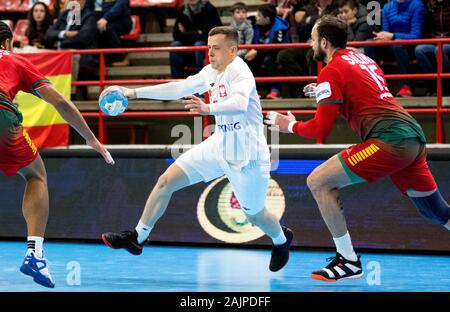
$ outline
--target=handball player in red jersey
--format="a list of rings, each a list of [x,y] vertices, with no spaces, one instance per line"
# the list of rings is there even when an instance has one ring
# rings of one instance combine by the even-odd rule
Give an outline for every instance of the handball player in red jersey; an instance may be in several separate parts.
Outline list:
[[[440,193],[426,161],[426,143],[424,134],[419,124],[396,100],[389,91],[382,71],[374,61],[363,54],[346,48],[347,38],[347,25],[336,17],[326,16],[318,20],[312,31],[312,43],[315,60],[327,59],[327,65],[320,73],[316,84],[309,84],[304,90],[306,94],[316,98],[317,110],[314,118],[305,122],[297,121],[292,114],[284,115],[270,111],[266,123],[272,125],[271,129],[293,133],[299,136],[309,138],[323,138],[330,134],[335,120],[340,112],[352,129],[360,136],[362,143],[354,145],[329,159],[317,168],[308,176],[307,183],[319,207],[322,216],[333,238],[337,251],[336,255],[326,267],[311,274],[314,279],[331,282],[343,279],[360,278],[363,274],[360,258],[354,251],[347,228],[343,210],[339,202],[339,189],[349,185],[364,182],[373,182],[383,177],[389,176],[393,183],[401,192],[409,197],[422,215],[433,223],[439,224],[450,230],[450,208]]]
[[[87,144],[103,156],[106,162],[110,164],[115,163],[107,150],[96,138],[73,103],[60,94],[32,63],[22,56],[12,53],[13,36],[9,27],[4,23],[0,21],[0,170],[7,176],[13,176],[18,174],[25,179],[26,183],[22,206],[23,214],[27,224],[28,240],[28,246],[25,258],[20,269],[21,272],[32,277],[35,282],[46,287],[53,288],[55,284],[48,269],[47,261],[43,256],[43,242],[49,211],[49,203],[46,171],[42,160],[35,145],[27,132],[22,126],[22,115],[13,100],[19,91],[32,93],[54,106],[63,118],[85,139]]]

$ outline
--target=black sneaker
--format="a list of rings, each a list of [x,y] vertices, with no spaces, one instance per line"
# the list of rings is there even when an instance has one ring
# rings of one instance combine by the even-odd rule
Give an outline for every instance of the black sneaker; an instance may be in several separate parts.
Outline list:
[[[329,282],[335,282],[339,280],[350,279],[355,279],[359,278],[363,276],[362,265],[361,266],[360,255],[356,261],[352,261],[345,259],[341,254],[337,253],[335,257],[327,258],[326,261],[331,261],[326,267],[318,271],[315,271],[311,273],[310,277],[314,279]]]
[[[293,233],[290,229],[286,227],[282,227],[282,229],[285,235],[287,240],[284,244],[277,246],[272,244],[272,253],[269,267],[270,271],[275,272],[281,270],[287,263],[289,259],[289,251],[290,247],[293,237]]]
[[[119,233],[110,232],[102,234],[102,239],[105,244],[111,248],[115,249],[119,249],[124,248],[129,252],[134,255],[140,255],[143,249],[145,241],[143,243],[139,244],[137,240],[138,235],[136,231],[123,231]]]

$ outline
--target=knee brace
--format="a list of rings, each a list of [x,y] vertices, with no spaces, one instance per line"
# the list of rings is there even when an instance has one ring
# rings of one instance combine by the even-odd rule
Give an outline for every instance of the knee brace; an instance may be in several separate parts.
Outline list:
[[[410,197],[422,216],[431,221],[432,223],[444,225],[450,220],[450,207],[444,199],[438,189],[432,194],[425,197]]]

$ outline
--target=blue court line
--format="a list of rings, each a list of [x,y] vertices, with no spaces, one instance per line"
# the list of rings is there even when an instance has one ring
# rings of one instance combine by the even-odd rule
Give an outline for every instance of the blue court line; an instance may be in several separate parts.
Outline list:
[[[275,169],[270,172],[273,174],[293,174],[291,175],[299,174],[303,174],[303,175],[311,173],[315,168],[324,162],[324,160],[279,160],[278,165]],[[166,158],[167,165],[171,165],[175,161],[173,158]]]

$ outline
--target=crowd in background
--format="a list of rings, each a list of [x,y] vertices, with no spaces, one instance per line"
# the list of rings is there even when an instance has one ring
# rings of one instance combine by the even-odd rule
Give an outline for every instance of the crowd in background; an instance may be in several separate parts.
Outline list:
[[[312,28],[316,20],[326,14],[335,15],[348,23],[348,41],[385,40],[394,40],[450,37],[450,0],[402,0],[378,1],[382,9],[378,16],[371,3],[365,0],[267,0],[262,2],[255,12],[249,12],[244,2],[237,2],[231,5],[230,12],[232,19],[231,26],[238,30],[241,44],[271,44],[295,42],[309,42]],[[132,27],[129,0],[77,0],[81,9],[80,21],[76,23],[71,9],[66,7],[67,0],[43,0],[34,3],[28,14],[28,27],[20,45],[38,48],[55,49],[118,48],[122,46],[120,36],[129,33]],[[311,48],[298,49],[240,49],[237,54],[246,61],[256,76],[308,76],[317,74],[317,68]],[[177,9],[171,46],[206,46],[208,30],[223,24],[219,12],[208,0],[185,0],[185,4]],[[399,73],[406,74],[412,69],[411,64],[415,64],[418,71],[425,73],[436,72],[437,45],[419,45],[397,45],[360,48],[359,50],[381,64],[390,62],[396,64]],[[205,52],[194,53],[170,53],[171,77],[176,78],[183,78],[201,69],[205,64]],[[278,83],[264,84],[263,94],[266,98],[273,99],[281,97],[282,93]],[[106,60],[108,66],[125,66],[129,64],[126,55],[109,55]],[[283,97],[299,97],[302,83],[290,83],[283,91]],[[410,81],[404,79],[398,89],[397,96],[410,96],[414,93]],[[94,63],[99,61],[93,56],[83,56],[80,61],[80,74],[85,67],[88,74]],[[443,72],[450,72],[450,44],[444,44]],[[434,86],[429,84],[428,89],[433,90]]]
[[[23,37],[18,44],[23,48],[31,46],[40,49],[77,49],[100,48],[120,48],[122,44],[119,36],[129,33],[132,27],[132,23],[130,9],[128,0],[71,0],[76,2],[68,5],[69,0],[43,0],[41,1],[35,1],[28,13],[28,26]],[[123,55],[113,55],[107,59],[108,65],[121,65],[125,58]],[[73,9],[80,7],[79,16],[75,14]]]

